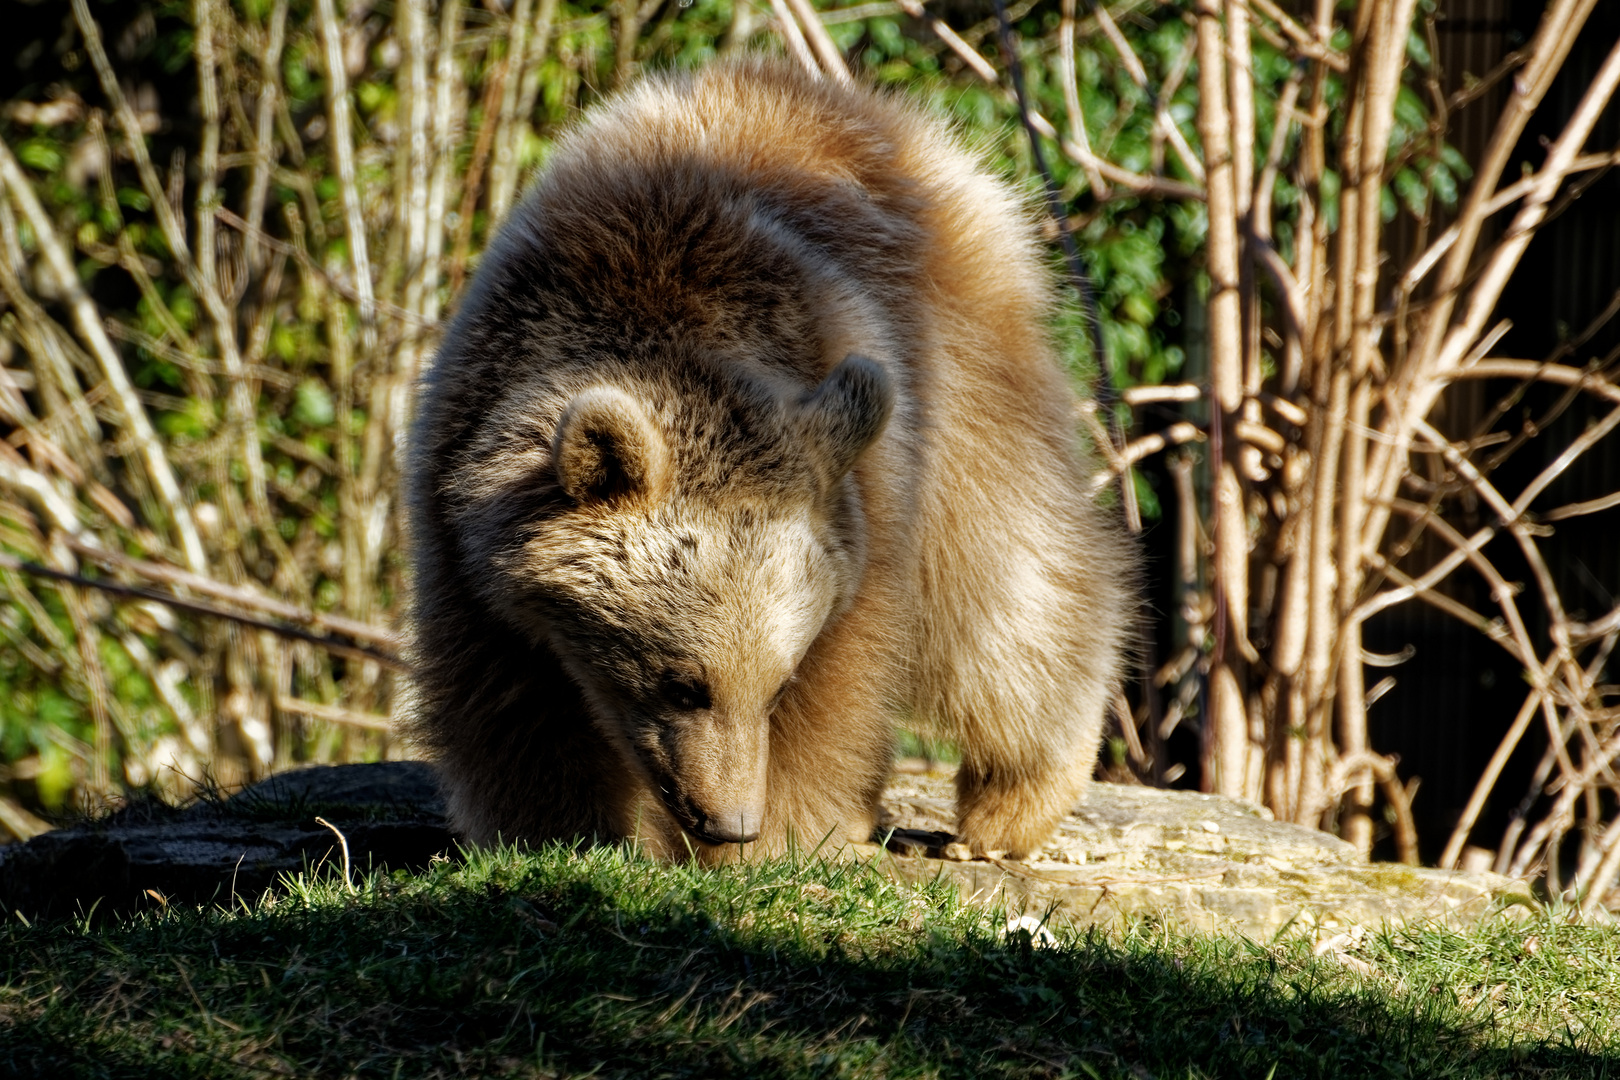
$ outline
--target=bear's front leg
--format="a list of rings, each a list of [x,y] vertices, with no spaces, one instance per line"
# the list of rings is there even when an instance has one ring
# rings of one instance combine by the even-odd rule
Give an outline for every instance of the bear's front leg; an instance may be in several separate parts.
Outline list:
[[[902,671],[882,632],[883,613],[871,614],[859,604],[825,632],[802,661],[795,681],[784,695],[772,719],[767,807],[760,842],[749,847],[779,854],[793,844],[806,853],[819,845],[826,854],[850,842],[867,842],[873,834],[883,791],[892,772],[894,748],[892,708]]]

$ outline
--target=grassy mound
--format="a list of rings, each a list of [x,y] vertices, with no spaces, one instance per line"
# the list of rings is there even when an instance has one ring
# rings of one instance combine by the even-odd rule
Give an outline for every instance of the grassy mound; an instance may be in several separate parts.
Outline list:
[[[330,870],[299,876],[255,903],[225,896],[213,907],[32,926],[12,917],[0,929],[0,1076],[472,1076],[781,1077],[1094,1077],[1599,1076],[1620,1059],[1620,933],[1559,922],[1491,923],[1466,935],[1412,930],[1366,936],[1347,958],[1316,957],[1304,939],[1263,944],[1176,935],[1145,926],[1117,935],[1007,931],[1007,913],[964,906],[949,887],[898,887],[865,864],[793,857],[718,870],[660,866],[613,847],[584,852],[485,852],[417,874],[372,875],[348,887]]]

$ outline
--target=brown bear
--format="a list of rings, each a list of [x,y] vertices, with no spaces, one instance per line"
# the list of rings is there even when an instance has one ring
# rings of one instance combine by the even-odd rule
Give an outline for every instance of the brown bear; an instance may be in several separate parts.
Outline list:
[[[897,722],[925,726],[959,745],[958,837],[975,852],[1030,853],[1085,791],[1136,613],[1128,541],[1087,492],[1091,467],[1076,435],[1077,399],[1047,337],[1055,302],[1046,256],[1026,202],[960,146],[945,122],[898,96],[816,80],[782,63],[756,58],[648,78],[592,112],[557,144],[543,172],[490,245],[420,391],[409,461],[409,527],[414,563],[412,736],[439,765],[454,825],[475,842],[634,837],[662,856],[717,860],[756,840],[765,849],[869,839],[892,760]]]

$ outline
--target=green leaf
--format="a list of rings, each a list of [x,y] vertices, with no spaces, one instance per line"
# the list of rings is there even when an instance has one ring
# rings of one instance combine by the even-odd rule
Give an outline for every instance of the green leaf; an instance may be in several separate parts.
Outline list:
[[[1132,469],[1130,474],[1133,480],[1133,486],[1141,516],[1144,520],[1157,521],[1162,517],[1162,508],[1156,492],[1151,485],[1145,473],[1140,469]]]
[[[1466,180],[1471,178],[1473,174],[1472,169],[1467,160],[1457,148],[1448,143],[1442,143],[1439,152],[1440,159],[1456,178]]]
[[[867,21],[866,26],[875,48],[882,51],[886,58],[900,57],[905,53],[906,41],[900,29],[898,18],[876,18]]]
[[[1455,178],[1450,170],[1441,164],[1435,167],[1428,175],[1430,187],[1436,199],[1448,210],[1456,207],[1459,193]]]
[[[321,380],[310,378],[299,383],[295,393],[295,401],[292,412],[293,418],[310,427],[324,427],[330,425],[335,417],[335,405],[329,390]]]
[[[24,164],[42,171],[54,173],[62,167],[64,159],[61,149],[53,140],[42,138],[27,139],[16,147],[16,156]]]
[[[1427,213],[1429,192],[1422,179],[1413,168],[1401,168],[1392,179],[1392,186],[1402,202],[1413,216],[1421,218]]]
[[[1407,138],[1427,128],[1429,117],[1429,112],[1422,99],[1410,87],[1402,86],[1397,93],[1393,111],[1395,119],[1398,125],[1407,129],[1406,134]],[[1394,135],[1392,131],[1392,145],[1394,140]]]
[[[1417,27],[1413,27],[1409,31],[1406,44],[1406,52],[1408,57],[1419,66],[1427,69],[1432,66],[1433,60],[1426,38],[1419,31]]]
[[[57,809],[63,805],[69,792],[76,786],[77,781],[69,755],[53,741],[46,740],[39,750],[41,768],[35,778],[36,789],[42,804],[48,809]],[[41,707],[42,719],[47,702],[64,702],[77,712],[77,707],[53,691],[47,691],[41,695]],[[66,727],[65,723],[53,726]]]
[[[1143,292],[1133,292],[1125,297],[1120,306],[1121,314],[1142,326],[1150,326],[1156,319],[1158,312],[1158,306],[1150,296]]]
[[[199,311],[195,298],[186,286],[179,286],[173,291],[168,299],[168,306],[176,321],[187,331],[194,330],[197,324]]]
[[[199,441],[206,438],[214,426],[214,418],[207,403],[192,399],[185,410],[159,413],[157,417],[157,426],[165,434],[173,438],[183,438]]]
[[[299,351],[297,338],[292,327],[278,323],[271,332],[270,339],[270,350],[283,361],[290,363],[298,356]]]
[[[1324,170],[1319,186],[1323,219],[1329,231],[1336,231],[1339,219],[1341,180],[1336,171]]]

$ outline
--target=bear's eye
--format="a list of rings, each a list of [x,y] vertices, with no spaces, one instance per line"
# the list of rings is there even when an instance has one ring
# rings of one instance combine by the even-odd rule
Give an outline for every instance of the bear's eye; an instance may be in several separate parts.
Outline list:
[[[666,702],[682,710],[691,711],[707,709],[711,707],[711,699],[708,687],[701,681],[673,671],[666,671],[661,679],[661,692]]]

